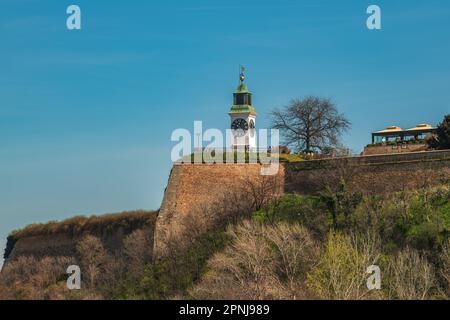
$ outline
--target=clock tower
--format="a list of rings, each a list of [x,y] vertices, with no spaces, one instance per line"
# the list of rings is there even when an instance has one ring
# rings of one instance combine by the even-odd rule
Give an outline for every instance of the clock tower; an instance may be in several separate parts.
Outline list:
[[[256,111],[252,104],[252,94],[248,89],[247,85],[244,82],[245,78],[243,66],[241,68],[240,79],[240,83],[233,95],[233,104],[229,113],[231,122],[232,135],[231,148],[237,150],[256,152],[257,147],[256,144]]]

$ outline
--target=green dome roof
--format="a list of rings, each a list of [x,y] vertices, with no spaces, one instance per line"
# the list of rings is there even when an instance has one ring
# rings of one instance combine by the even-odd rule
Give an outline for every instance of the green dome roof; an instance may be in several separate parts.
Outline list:
[[[256,116],[257,115],[256,111],[254,107],[250,105],[233,105],[229,113],[230,115],[233,114],[237,114],[248,113]]]
[[[241,83],[237,88],[235,92],[236,93],[250,93],[250,91],[248,89],[247,85],[243,83]]]

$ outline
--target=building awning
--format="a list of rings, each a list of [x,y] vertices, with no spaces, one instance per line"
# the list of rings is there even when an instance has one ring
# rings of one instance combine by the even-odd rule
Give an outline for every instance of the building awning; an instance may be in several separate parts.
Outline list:
[[[375,134],[385,134],[394,133],[398,133],[403,131],[402,128],[401,128],[397,126],[390,126],[383,130],[372,133]]]
[[[418,124],[416,127],[405,130],[406,131],[423,131],[434,130],[437,128],[433,128],[431,125],[427,124]]]
[[[377,136],[395,136],[416,135],[422,133],[428,133],[433,132],[437,129],[428,124],[419,124],[415,127],[404,130],[400,127],[396,126],[391,126],[386,128],[386,129],[379,131],[373,132],[372,135]]]

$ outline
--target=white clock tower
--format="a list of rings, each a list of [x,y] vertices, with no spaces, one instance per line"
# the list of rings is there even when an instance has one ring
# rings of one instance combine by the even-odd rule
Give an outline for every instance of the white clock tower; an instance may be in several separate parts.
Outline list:
[[[256,142],[256,117],[257,115],[255,109],[252,104],[252,94],[248,89],[247,85],[243,83],[245,79],[244,73],[244,69],[242,66],[240,76],[240,83],[233,95],[233,104],[229,113],[231,122],[232,136],[231,145],[232,149],[252,152],[256,152],[257,147]]]

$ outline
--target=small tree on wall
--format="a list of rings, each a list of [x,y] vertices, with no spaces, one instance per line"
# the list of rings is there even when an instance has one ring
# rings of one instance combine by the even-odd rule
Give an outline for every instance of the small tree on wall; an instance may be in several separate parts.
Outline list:
[[[444,118],[443,122],[439,124],[438,128],[437,126],[436,134],[427,140],[428,144],[431,148],[438,149],[450,149],[450,114],[449,114],[444,117]]]
[[[310,96],[303,99],[294,99],[284,108],[275,110],[271,113],[272,119],[272,127],[281,131],[286,144],[293,147],[298,151],[311,152],[317,150],[322,151],[331,147],[338,145],[341,134],[350,128],[350,121],[344,117],[344,115],[339,113],[334,103],[330,100],[317,97]]]

